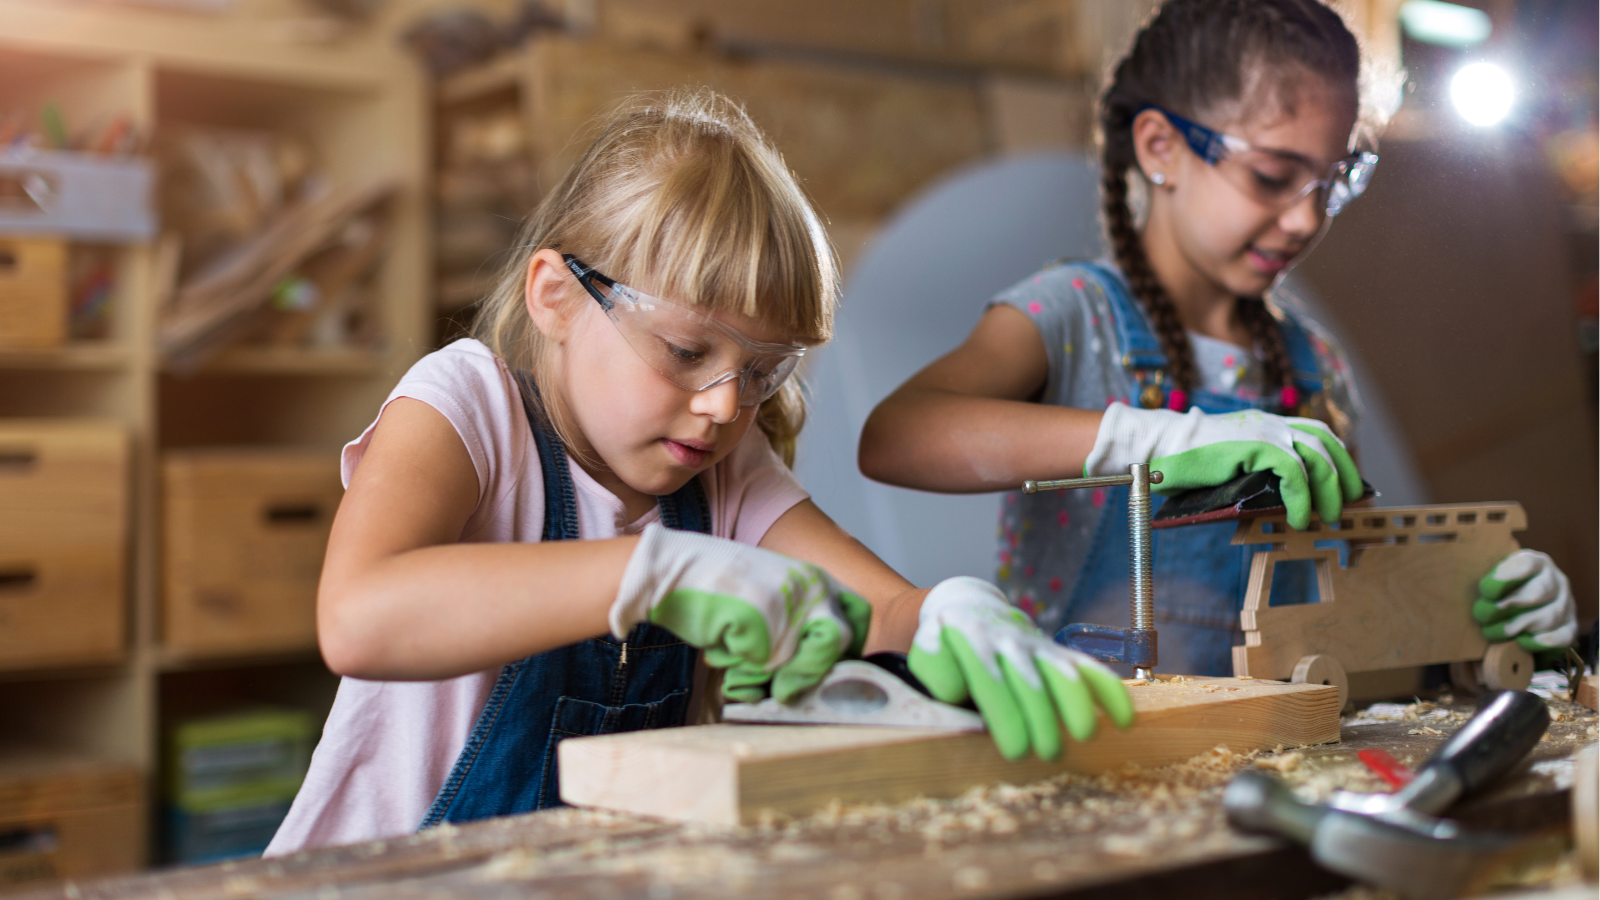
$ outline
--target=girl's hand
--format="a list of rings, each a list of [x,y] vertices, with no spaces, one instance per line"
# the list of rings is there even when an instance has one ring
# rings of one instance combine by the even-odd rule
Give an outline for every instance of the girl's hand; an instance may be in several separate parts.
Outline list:
[[[1498,563],[1479,583],[1479,596],[1472,608],[1474,618],[1482,625],[1485,638],[1491,642],[1504,642],[1514,638],[1524,649],[1534,652],[1571,646],[1576,638],[1577,628],[1575,601],[1568,579],[1547,555],[1541,552],[1523,549],[1509,555]]]
[[[1338,521],[1344,504],[1359,499],[1363,491],[1361,476],[1347,449],[1324,423],[1311,419],[1279,416],[1254,410],[1210,416],[1195,408],[1185,415],[1170,411],[1133,409],[1117,402],[1107,409],[1084,469],[1086,475],[1125,474],[1129,465],[1146,462],[1164,478],[1153,490],[1163,495],[1225,483],[1240,475],[1269,469],[1277,474],[1290,526],[1301,531],[1309,525],[1313,507],[1325,523]]]
[[[1024,613],[1010,605],[994,585],[974,577],[949,578],[934,587],[922,603],[919,626],[909,657],[909,667],[939,701],[958,704],[972,697],[1003,756],[1018,759],[1032,747],[1040,758],[1053,759],[1061,755],[1061,722],[1076,741],[1087,740],[1096,731],[1096,703],[1120,729],[1133,721],[1132,702],[1119,676],[1083,653],[1061,646],[1044,636]]]
[[[782,703],[815,684],[842,656],[859,656],[868,631],[872,608],[861,597],[836,585],[822,568],[767,550],[691,532],[673,531],[654,523],[646,528],[628,563],[609,620],[613,634],[621,639],[638,623],[646,620],[672,631],[689,644],[703,649],[707,665],[727,669],[722,694],[732,701],[760,700],[770,680],[772,695]]]

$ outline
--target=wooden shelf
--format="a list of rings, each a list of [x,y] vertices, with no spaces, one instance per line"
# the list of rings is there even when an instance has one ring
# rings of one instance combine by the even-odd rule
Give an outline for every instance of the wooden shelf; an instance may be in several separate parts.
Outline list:
[[[161,647],[156,656],[156,667],[163,672],[182,672],[256,667],[300,663],[321,663],[320,651],[316,646],[269,651],[254,651],[239,653],[199,654]]]
[[[0,109],[37,113],[52,102],[74,130],[126,114],[140,134],[158,140],[184,126],[278,132],[304,142],[315,168],[335,184],[359,185],[379,176],[397,182],[388,248],[376,264],[371,311],[385,338],[381,349],[236,347],[220,353],[188,377],[163,365],[158,347],[160,253],[155,242],[116,249],[116,288],[108,305],[108,338],[43,349],[0,348],[0,417],[116,420],[126,427],[131,444],[128,566],[121,589],[126,599],[127,633],[115,657],[73,660],[50,668],[0,671],[0,714],[6,734],[60,747],[62,754],[127,762],[144,781],[139,796],[158,783],[164,730],[184,718],[259,703],[290,705],[325,716],[337,686],[314,645],[269,650],[180,652],[162,643],[162,461],[169,448],[218,445],[336,447],[360,433],[380,407],[396,378],[431,343],[430,244],[426,157],[431,86],[391,32],[378,27],[330,46],[276,44],[249,10],[197,17],[120,5],[0,0]],[[158,821],[140,807],[121,841],[132,865],[142,864]]]
[[[83,371],[121,371],[130,365],[132,354],[127,346],[109,342],[90,342],[86,341],[55,348],[27,349],[0,348],[0,369],[72,370]]]
[[[364,349],[306,349],[290,347],[265,347],[235,347],[224,351],[198,368],[195,373],[315,375],[369,375],[383,371],[390,359],[387,353]]]

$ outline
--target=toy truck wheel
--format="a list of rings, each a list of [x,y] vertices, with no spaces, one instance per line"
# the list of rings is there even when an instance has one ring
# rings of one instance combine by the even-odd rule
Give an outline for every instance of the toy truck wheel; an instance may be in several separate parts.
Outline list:
[[[1295,683],[1330,685],[1338,688],[1339,709],[1343,710],[1349,698],[1348,677],[1343,667],[1335,657],[1322,654],[1314,654],[1303,657],[1297,662],[1290,680]]]
[[[1524,690],[1530,685],[1534,672],[1534,661],[1531,654],[1514,641],[1490,645],[1484,656],[1482,666],[1482,682],[1488,688],[1494,690]]]

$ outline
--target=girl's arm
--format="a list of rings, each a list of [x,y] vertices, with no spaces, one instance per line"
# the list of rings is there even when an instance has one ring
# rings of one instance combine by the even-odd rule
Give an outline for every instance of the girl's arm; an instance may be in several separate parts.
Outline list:
[[[886,651],[908,652],[916,628],[922,600],[928,590],[916,588],[830,519],[809,499],[785,512],[768,530],[759,544],[762,548],[809,562],[826,570],[837,582],[862,596],[872,605],[872,621],[864,653]]]
[[[411,680],[438,679],[470,673],[608,632],[607,614],[638,538],[567,542],[558,545],[457,543],[478,498],[477,474],[461,438],[442,414],[420,401],[400,397],[387,406],[337,512],[330,536],[318,593],[318,637],[324,659],[335,673],[368,679]]]
[[[1080,477],[1099,428],[1102,412],[1037,403],[1048,376],[1048,361],[1038,329],[1024,313],[1006,305],[991,306],[962,345],[923,369],[878,405],[865,424],[859,447],[859,467],[869,478],[890,484],[929,491],[969,493],[1014,489],[1025,480]]]

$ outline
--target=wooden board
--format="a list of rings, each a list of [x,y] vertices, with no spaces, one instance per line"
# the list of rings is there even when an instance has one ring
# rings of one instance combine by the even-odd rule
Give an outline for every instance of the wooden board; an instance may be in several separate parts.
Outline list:
[[[1127,765],[1154,766],[1185,760],[1221,744],[1236,752],[1339,740],[1339,704],[1337,688],[1226,678],[1192,678],[1186,683],[1129,683],[1138,718],[1130,730],[1118,731],[1102,720],[1100,734],[1085,743],[1071,742],[1059,761],[1003,760],[988,734],[915,729],[831,726],[714,725],[567,739],[558,745],[561,798],[568,803],[672,819],[729,825],[753,822],[765,810],[791,815],[808,813],[833,801],[901,801],[919,796],[949,797],[979,785],[1032,782],[1061,772],[1098,773]]]
[[[1336,530],[1314,521],[1308,531],[1290,531],[1280,516],[1240,522],[1233,544],[1274,544],[1273,549],[1255,554],[1241,616],[1246,644],[1232,648],[1235,675],[1288,679],[1301,659],[1313,655],[1333,656],[1347,673],[1481,659],[1489,646],[1470,614],[1478,580],[1499,560],[1520,547],[1512,534],[1527,527],[1527,518],[1520,504],[1507,502],[1348,510]],[[1276,565],[1293,560],[1311,560],[1315,565],[1321,602],[1273,607],[1269,596]],[[1341,566],[1337,548],[1316,548],[1317,541],[1351,541],[1347,566]]]
[[[1582,677],[1578,689],[1576,702],[1592,710],[1600,710],[1600,676],[1590,674]]]
[[[316,591],[329,530],[342,493],[337,454],[318,450],[263,449],[173,451],[164,459],[165,525],[165,584],[163,634],[168,650],[196,655],[315,648],[315,607]]]
[[[122,656],[125,645],[126,603],[125,578],[128,526],[129,436],[117,423],[95,420],[10,420],[0,423],[0,670],[112,661]]]

